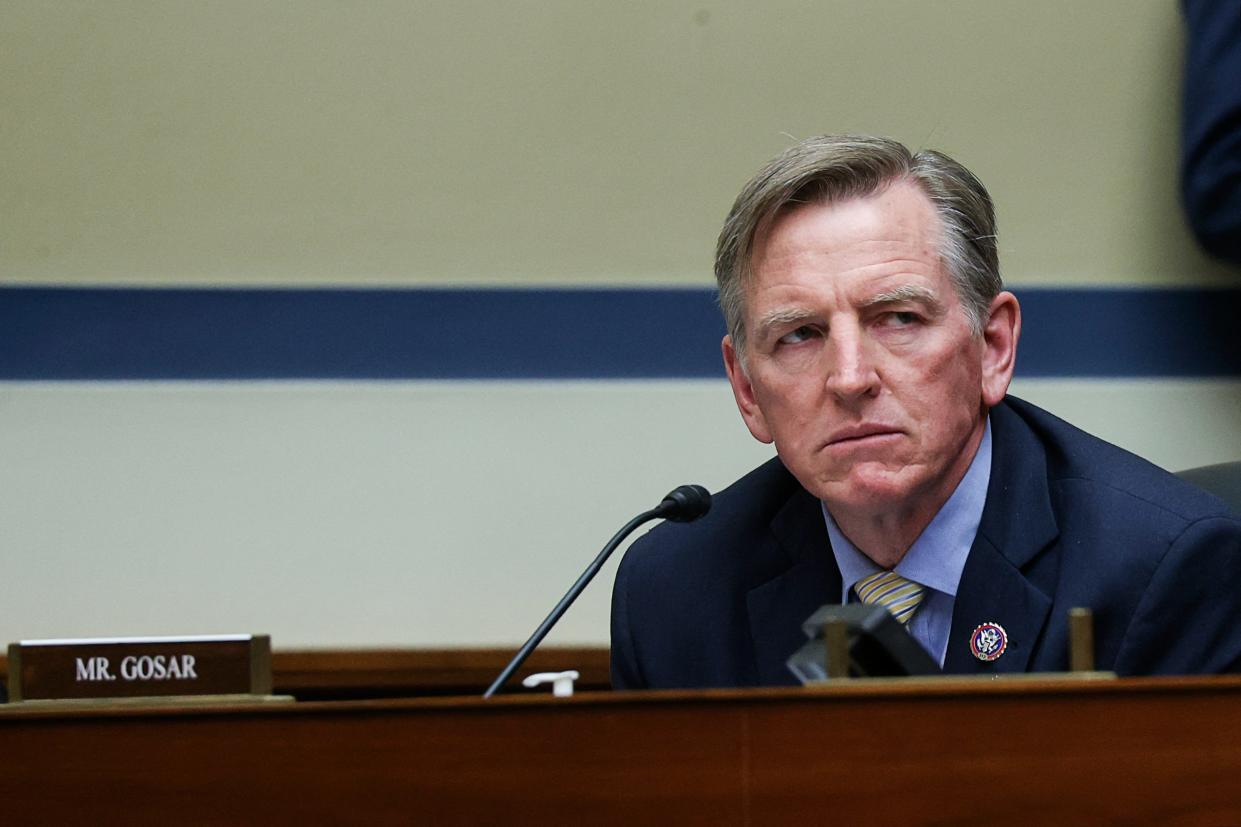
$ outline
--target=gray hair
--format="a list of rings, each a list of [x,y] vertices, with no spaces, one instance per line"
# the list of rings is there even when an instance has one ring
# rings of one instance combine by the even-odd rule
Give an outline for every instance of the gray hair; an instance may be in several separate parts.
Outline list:
[[[975,334],[981,333],[991,301],[1003,288],[999,271],[994,206],[984,186],[969,170],[948,156],[930,149],[912,153],[903,145],[891,139],[866,136],[825,136],[804,139],[770,162],[745,185],[727,217],[717,243],[715,270],[721,308],[736,351],[745,360],[744,291],[750,278],[755,239],[767,231],[782,213],[805,203],[828,204],[842,200],[873,195],[897,181],[910,181],[928,196],[941,220],[940,257]]]

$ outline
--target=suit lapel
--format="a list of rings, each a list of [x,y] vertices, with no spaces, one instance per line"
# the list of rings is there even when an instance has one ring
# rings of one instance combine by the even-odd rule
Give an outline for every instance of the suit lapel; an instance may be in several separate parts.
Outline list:
[[[1048,489],[1046,457],[1040,441],[1007,405],[1002,404],[991,410],[993,442],[992,467],[983,517],[958,587],[944,667],[947,673],[1007,673],[1024,672],[1048,618],[1052,601],[1050,595],[1028,579],[1024,572],[1029,563],[1059,536]],[[983,623],[997,623],[1007,633],[1007,647],[998,659],[988,663],[975,657],[969,648],[972,632]]]
[[[1052,601],[1047,589],[1054,583],[1055,566],[1041,565],[1043,588],[1026,577],[1027,566],[1057,540],[1058,529],[1050,499],[1044,448],[1039,439],[1010,407],[1002,403],[990,411],[993,440],[992,467],[984,513],[959,585],[944,666],[945,673],[1024,673],[1048,619]],[[764,576],[746,595],[759,682],[764,685],[786,685],[796,683],[784,662],[804,641],[802,622],[823,604],[840,602],[841,577],[830,548],[818,500],[794,483],[794,493],[771,522],[771,548],[754,550],[777,561],[775,576]],[[998,623],[1008,635],[1007,649],[997,660],[987,663],[974,657],[969,647],[971,633],[982,623]]]
[[[1049,596],[1031,584],[1002,552],[980,537],[974,544],[959,586],[944,665],[945,672],[957,674],[984,673],[1017,673],[1026,671],[1034,647],[1047,620],[1052,601]],[[984,623],[994,623],[1003,628],[1007,637],[1007,647],[996,660],[989,662],[976,658],[969,647],[973,631]]]
[[[778,562],[778,574],[764,579],[747,593],[747,606],[759,680],[761,685],[792,685],[797,681],[784,663],[806,640],[801,630],[802,622],[823,604],[840,602],[841,578],[831,553],[819,502],[798,485],[795,492],[771,522],[770,551]]]

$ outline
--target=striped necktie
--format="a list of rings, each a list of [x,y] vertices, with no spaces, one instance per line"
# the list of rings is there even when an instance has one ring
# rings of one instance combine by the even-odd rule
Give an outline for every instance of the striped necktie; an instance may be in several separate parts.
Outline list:
[[[884,606],[903,624],[908,623],[923,599],[924,587],[891,571],[884,571],[863,578],[855,584],[854,590],[859,599],[866,604],[876,604]]]

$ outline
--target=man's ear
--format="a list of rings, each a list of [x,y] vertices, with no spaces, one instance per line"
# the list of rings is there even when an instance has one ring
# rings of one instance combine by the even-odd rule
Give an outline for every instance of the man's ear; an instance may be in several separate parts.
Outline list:
[[[753,387],[745,370],[742,365],[740,355],[734,347],[730,336],[724,336],[721,345],[725,368],[738,408],[747,427],[756,440],[766,444],[773,443],[773,436],[768,428],[762,411],[756,399]]]
[[[992,300],[983,330],[983,343],[981,380],[983,401],[989,407],[998,404],[1006,394],[1014,372],[1017,347],[1021,329],[1021,318],[1019,302],[1011,292],[1003,291]]]

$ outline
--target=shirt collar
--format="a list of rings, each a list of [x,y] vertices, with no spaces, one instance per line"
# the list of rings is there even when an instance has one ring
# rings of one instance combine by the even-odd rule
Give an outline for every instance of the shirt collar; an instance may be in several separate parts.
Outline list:
[[[978,529],[985,503],[991,468],[991,429],[988,415],[980,445],[966,473],[948,500],[911,546],[893,571],[924,586],[955,597],[964,566]],[[883,570],[853,545],[842,533],[825,505],[821,503],[831,547],[843,580],[842,602],[846,602],[850,591],[857,580]]]

